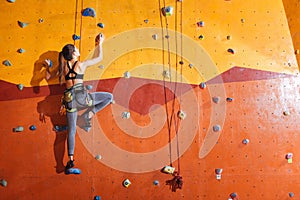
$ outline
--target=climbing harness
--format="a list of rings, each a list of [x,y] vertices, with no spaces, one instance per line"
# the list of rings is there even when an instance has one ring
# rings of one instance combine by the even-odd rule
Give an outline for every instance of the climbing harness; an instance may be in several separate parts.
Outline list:
[[[77,110],[77,104],[81,109],[81,107],[84,108],[92,106],[93,101],[92,97],[87,91],[83,85],[84,84],[80,83],[75,85],[70,88],[65,90],[62,99],[62,104],[65,108],[67,113],[68,112],[76,112]]]

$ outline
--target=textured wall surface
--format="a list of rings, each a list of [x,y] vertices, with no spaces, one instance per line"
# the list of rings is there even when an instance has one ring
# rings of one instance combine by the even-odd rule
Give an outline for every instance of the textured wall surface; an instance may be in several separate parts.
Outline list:
[[[0,43],[2,47],[0,71],[0,184],[0,199],[94,199],[98,196],[102,199],[207,199],[211,200],[224,199],[298,199],[300,195],[299,183],[299,135],[300,103],[298,66],[299,30],[299,2],[295,0],[244,0],[185,0],[181,1],[157,0],[153,1],[131,0],[90,0],[40,1],[26,0],[4,1],[0,3]],[[68,43],[75,44],[81,52],[81,61],[93,56],[95,36],[101,31],[107,37],[103,45],[104,60],[88,69],[85,76],[85,83],[93,86],[92,91],[107,91],[113,93],[115,102],[96,114],[92,121],[93,128],[88,134],[78,127],[76,136],[75,165],[83,172],[79,175],[64,175],[64,166],[68,160],[66,150],[67,130],[56,131],[53,127],[66,125],[65,116],[59,116],[60,100],[65,87],[58,84],[57,71],[57,56],[62,47]],[[178,174],[183,179],[183,187],[172,191],[171,184]],[[165,166],[175,167],[176,174],[169,174],[162,172]],[[96,16],[83,16],[82,11],[91,7]],[[170,16],[163,16],[162,7],[171,8]],[[52,67],[48,68],[45,62],[46,58],[52,60]],[[132,183],[125,188],[123,183],[127,179]],[[15,132],[18,126],[24,127],[22,132]],[[81,38],[73,41],[73,34]],[[36,129],[30,130],[33,125]]]

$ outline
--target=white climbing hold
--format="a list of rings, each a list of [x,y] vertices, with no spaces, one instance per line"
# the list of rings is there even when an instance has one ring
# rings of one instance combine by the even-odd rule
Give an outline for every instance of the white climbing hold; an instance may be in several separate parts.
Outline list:
[[[186,118],[186,113],[181,110],[178,112],[178,117],[182,120]]]
[[[159,35],[156,34],[152,35],[152,38],[155,40],[159,39],[158,38],[158,36]]]
[[[97,160],[101,160],[102,158],[102,156],[100,155],[96,155],[95,158]]]
[[[126,111],[122,113],[122,118],[129,119],[130,117],[130,112],[129,112]]]
[[[131,185],[131,183],[129,179],[125,179],[123,182],[123,186],[127,188]]]
[[[104,65],[100,65],[99,67],[100,69],[104,69]]]
[[[130,78],[131,76],[130,72],[126,71],[124,74],[125,79],[126,78]]]
[[[1,186],[6,187],[7,187],[7,181],[3,179],[1,179],[0,184]]]
[[[168,70],[164,70],[163,73],[163,77],[169,79],[170,79],[170,72]]]

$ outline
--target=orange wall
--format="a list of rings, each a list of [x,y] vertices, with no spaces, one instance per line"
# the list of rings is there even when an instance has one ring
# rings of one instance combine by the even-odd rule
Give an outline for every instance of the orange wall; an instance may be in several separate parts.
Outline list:
[[[13,4],[3,0],[0,4],[2,9],[0,27],[2,49],[0,53],[2,61],[9,60],[13,66],[0,65],[0,110],[0,130],[0,180],[7,180],[7,186],[0,187],[0,199],[92,199],[98,195],[103,199],[229,199],[231,193],[236,192],[240,199],[282,199],[299,198],[300,191],[297,187],[299,168],[298,164],[299,128],[299,88],[297,56],[294,52],[297,48],[297,3],[292,1],[269,0],[261,1],[257,0],[247,1],[236,0],[226,1],[127,1],[51,1],[16,0]],[[115,102],[96,115],[92,121],[93,127],[90,133],[77,129],[75,156],[76,164],[82,171],[82,175],[66,175],[62,172],[67,161],[66,148],[67,131],[55,132],[53,126],[66,124],[65,117],[58,114],[61,95],[64,89],[55,77],[58,53],[65,44],[74,42],[81,50],[81,60],[90,57],[94,49],[94,37],[101,31],[107,36],[104,45],[104,58],[102,62],[89,68],[85,77],[86,84],[94,85],[92,91],[107,91],[113,93]],[[160,172],[165,165],[173,165],[183,178],[183,188],[173,192],[166,182],[174,176]],[[173,15],[166,18],[160,15],[160,9],[164,4],[175,9]],[[51,59],[54,67],[50,69],[54,79],[46,80],[45,59]],[[81,10],[90,6],[96,10],[96,17],[82,17]],[[186,118],[180,121],[176,115],[179,110],[185,111]],[[223,169],[221,179],[217,181],[215,171],[219,168]],[[13,128],[23,125],[24,131],[14,133]],[[121,185],[128,178],[132,184],[127,188]],[[72,34],[80,35],[82,40],[72,41]],[[288,153],[293,153],[292,164],[285,158]],[[29,23],[26,27],[20,28],[18,21]],[[203,81],[207,87],[202,89],[198,86]],[[124,118],[124,112],[130,112],[130,118]],[[199,21],[205,22],[203,27],[196,26]],[[31,124],[38,128],[34,131],[29,130]],[[104,28],[96,27],[99,22],[104,23]],[[22,84],[25,89],[19,90],[17,84]],[[249,139],[249,144],[243,144],[243,139]],[[19,48],[25,49],[25,53],[18,53]],[[212,130],[217,124],[221,131]],[[229,48],[234,49],[234,54],[227,52]],[[182,58],[184,62],[182,66],[177,63]],[[232,102],[226,101],[227,97],[234,98]],[[171,77],[165,77],[163,73],[169,73]],[[169,128],[170,116],[174,116]],[[130,72],[130,77],[125,77],[126,72]],[[217,96],[220,102],[212,101]],[[45,116],[45,120],[40,120],[40,116]]]

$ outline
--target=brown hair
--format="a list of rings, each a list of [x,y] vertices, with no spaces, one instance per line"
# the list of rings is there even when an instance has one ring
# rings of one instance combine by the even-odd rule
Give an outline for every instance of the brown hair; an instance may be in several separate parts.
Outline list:
[[[62,50],[59,54],[58,63],[59,61],[59,80],[61,83],[61,79],[63,71],[64,61],[65,60],[69,61],[73,59],[73,54],[75,51],[75,46],[72,44],[69,44],[65,45],[62,49]]]

